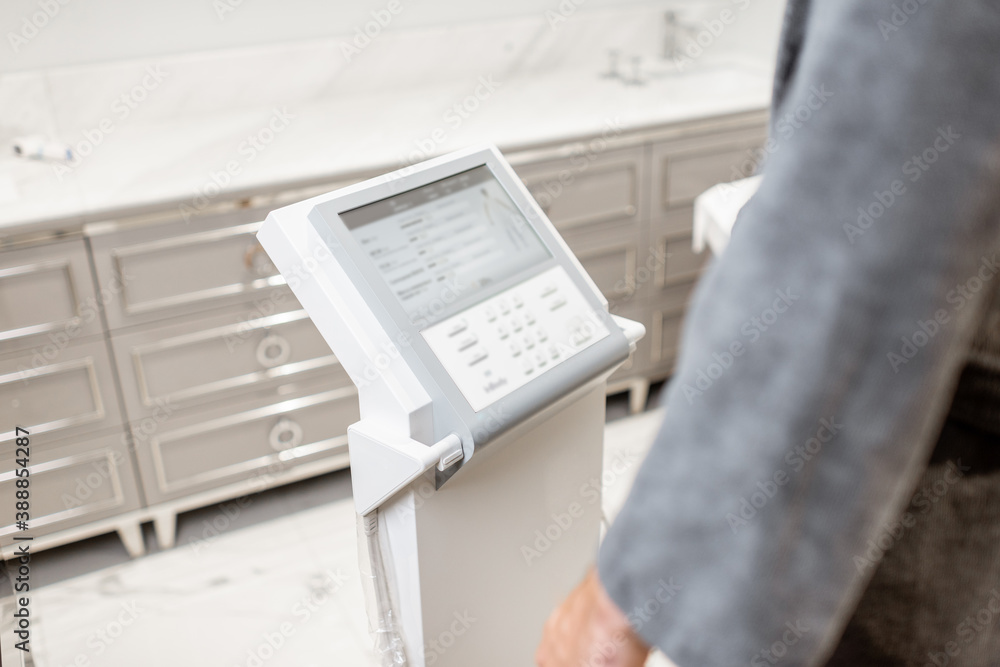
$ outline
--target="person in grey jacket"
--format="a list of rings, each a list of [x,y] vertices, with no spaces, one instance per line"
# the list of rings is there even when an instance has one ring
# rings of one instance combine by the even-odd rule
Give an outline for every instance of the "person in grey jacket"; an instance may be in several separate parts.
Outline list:
[[[678,366],[667,391],[663,427],[600,553],[597,568],[550,618],[538,656],[541,667],[641,665],[653,645],[682,667],[752,665],[1000,665],[1000,171],[1000,3],[995,0],[789,0],[780,52],[763,184],[738,218],[730,244],[698,286],[686,325]]]

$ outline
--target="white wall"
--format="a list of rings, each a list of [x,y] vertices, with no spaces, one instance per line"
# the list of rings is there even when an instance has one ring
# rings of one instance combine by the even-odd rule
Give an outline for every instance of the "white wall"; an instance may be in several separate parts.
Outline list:
[[[37,69],[280,42],[316,39],[349,33],[373,18],[371,12],[387,8],[388,0],[0,0],[0,24],[5,42],[0,48],[0,72]],[[591,0],[396,0],[402,8],[392,22],[389,29],[480,21],[516,16],[540,15],[578,4],[581,12],[618,6],[733,4],[735,0]],[[780,13],[784,0],[739,0],[740,4],[754,3],[742,13],[763,27],[745,31],[749,38],[767,44],[776,40],[775,19]]]

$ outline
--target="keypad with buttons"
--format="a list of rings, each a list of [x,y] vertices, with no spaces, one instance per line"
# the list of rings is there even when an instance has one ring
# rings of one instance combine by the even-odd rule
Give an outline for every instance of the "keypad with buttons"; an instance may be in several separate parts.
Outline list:
[[[607,336],[609,332],[601,319],[592,312],[588,303],[562,267],[553,268],[468,309],[459,315],[431,326],[421,334],[474,409],[478,411],[523,386],[539,375]]]

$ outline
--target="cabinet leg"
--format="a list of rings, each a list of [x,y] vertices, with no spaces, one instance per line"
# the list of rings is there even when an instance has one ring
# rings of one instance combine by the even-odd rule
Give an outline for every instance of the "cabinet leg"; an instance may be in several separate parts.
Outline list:
[[[131,558],[136,558],[145,554],[145,546],[140,523],[131,523],[118,526],[117,532]]]
[[[629,396],[630,408],[630,414],[638,414],[645,410],[650,388],[650,384],[648,380],[641,379],[633,382],[630,388]]]
[[[176,514],[172,512],[167,512],[154,517],[154,529],[158,543],[161,549],[169,549],[174,547],[176,542]]]

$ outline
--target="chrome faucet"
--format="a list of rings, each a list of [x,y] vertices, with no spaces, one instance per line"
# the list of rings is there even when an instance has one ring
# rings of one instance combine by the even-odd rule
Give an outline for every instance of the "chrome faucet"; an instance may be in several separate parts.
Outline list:
[[[672,11],[667,11],[664,15],[664,37],[662,58],[671,59],[675,57],[677,50],[677,32],[678,24],[676,12]]]
[[[662,57],[665,59],[675,59],[681,56],[679,34],[682,32],[691,32],[692,26],[683,24],[680,20],[677,12],[673,11],[666,11],[664,14],[664,36]]]

